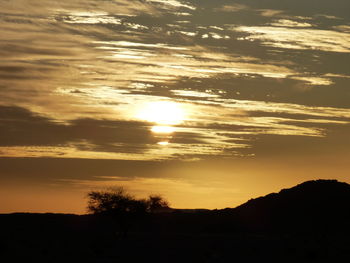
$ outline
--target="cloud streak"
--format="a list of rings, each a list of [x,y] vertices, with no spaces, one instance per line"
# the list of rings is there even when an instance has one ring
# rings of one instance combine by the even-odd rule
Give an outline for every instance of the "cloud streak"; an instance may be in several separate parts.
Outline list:
[[[242,26],[232,29],[240,32],[244,32],[250,34],[244,38],[250,40],[260,40],[264,45],[287,49],[317,50],[328,52],[350,53],[350,34],[328,30],[312,29],[299,29],[289,28],[289,25],[293,25],[293,27],[299,27],[305,24],[299,24],[289,23],[287,27],[283,27],[286,23],[282,24],[280,22],[278,27],[260,26],[262,27],[250,27]]]

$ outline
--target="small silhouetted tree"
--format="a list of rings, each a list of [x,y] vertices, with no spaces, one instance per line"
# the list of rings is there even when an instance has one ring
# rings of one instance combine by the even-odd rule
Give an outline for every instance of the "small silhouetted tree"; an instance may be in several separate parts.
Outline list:
[[[111,188],[107,190],[99,191],[91,191],[87,193],[88,201],[88,207],[87,205],[88,212],[97,215],[104,215],[113,217],[119,226],[119,235],[125,238],[132,224],[144,222],[148,214],[160,211],[163,209],[169,209],[169,204],[159,195],[150,195],[148,199],[137,199],[128,193],[121,187],[116,188]]]
[[[168,201],[167,201],[160,195],[150,195],[148,198],[147,203],[148,201],[148,208],[149,212],[153,213],[159,211],[160,212],[168,210],[170,208],[169,205]]]
[[[137,213],[146,212],[147,208],[147,202],[144,200],[140,200],[136,199],[131,195],[126,192],[121,186],[117,188],[111,188],[107,190],[101,191],[92,191],[88,193],[88,212],[95,214],[103,214],[114,215],[124,213]]]
[[[87,194],[88,198],[88,212],[97,215],[101,215],[110,216],[115,219],[119,226],[119,235],[125,238],[131,226],[131,225],[142,219],[146,216],[148,208],[148,203],[146,200],[133,198],[134,197],[126,192],[122,187],[118,187],[102,191],[92,191]]]

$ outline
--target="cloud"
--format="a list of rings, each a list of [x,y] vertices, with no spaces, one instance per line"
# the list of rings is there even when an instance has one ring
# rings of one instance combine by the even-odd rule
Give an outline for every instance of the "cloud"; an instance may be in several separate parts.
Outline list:
[[[272,23],[270,23],[271,26],[284,27],[299,28],[303,28],[312,27],[312,24],[304,22],[300,22],[288,19],[280,19],[278,20],[277,20]]]
[[[261,16],[268,17],[280,16],[280,15],[284,13],[285,12],[281,10],[267,9],[262,9],[260,10],[259,10],[261,14]]]
[[[130,120],[126,121],[89,119],[77,119],[62,123],[17,107],[0,106],[1,131],[0,135],[1,139],[0,155],[10,157],[41,157],[74,158],[117,159],[132,160],[159,160],[171,158],[179,159],[196,158],[203,158],[214,155],[240,155],[240,149],[251,148],[249,137],[267,134],[322,137],[326,135],[323,125],[344,125],[349,123],[350,116],[348,110],[344,110],[321,107],[309,107],[299,105],[223,99],[212,97],[201,105],[191,106],[193,111],[189,112],[191,120],[174,128],[175,132],[171,135],[151,134],[152,124]],[[156,143],[164,140],[170,143],[164,147]],[[289,114],[289,116],[274,116],[277,114]],[[191,98],[183,100],[189,102]],[[200,99],[197,103],[201,103]],[[271,116],[267,116],[270,112]]]
[[[22,108],[1,106],[0,108],[1,130],[1,140],[0,145],[3,147],[11,147],[15,146],[26,147],[32,147],[32,151],[38,151],[42,147],[52,147],[47,150],[55,149],[59,151],[61,147],[75,148],[77,150],[94,152],[118,152],[122,153],[135,152],[141,152],[147,148],[147,144],[156,142],[151,136],[149,129],[149,124],[140,122],[133,122],[84,119],[79,119],[73,120],[67,123],[60,123],[48,118],[40,116]],[[68,150],[62,148],[63,153]],[[58,152],[53,154],[59,156]],[[38,146],[38,150],[34,149]],[[2,151],[6,150],[2,147]]]
[[[296,136],[323,137],[328,133],[325,125],[347,125],[346,96],[342,96],[347,74],[335,54],[310,54],[305,51],[336,51],[331,53],[348,53],[347,28],[340,24],[332,29],[314,29],[315,21],[285,15],[276,9],[255,9],[242,5],[226,5],[204,4],[200,9],[188,2],[178,1],[98,1],[93,0],[53,1],[48,2],[15,0],[15,4],[1,3],[2,11],[0,33],[7,36],[0,43],[0,72],[2,95],[0,105],[17,106],[11,110],[0,109],[13,120],[4,119],[2,137],[2,156],[94,158],[145,160],[163,160],[168,158],[189,159],[206,158],[212,155],[233,156],[240,155],[242,150],[249,149],[255,136],[274,134]],[[171,100],[187,108],[190,117],[174,128],[174,134],[164,136],[150,132],[154,123],[141,121],[136,117],[135,109],[144,102]],[[322,62],[337,59],[331,72]],[[253,12],[254,16],[240,20],[245,11]],[[213,14],[210,23],[202,18],[204,14]],[[186,20],[177,17],[186,10]],[[225,11],[236,12],[234,17]],[[240,21],[241,25],[227,23]],[[320,86],[332,86],[328,90]],[[308,127],[305,120],[314,125]]]
[[[350,33],[350,25],[337,25],[339,26],[334,26],[333,28],[342,32],[349,33]]]
[[[192,5],[188,2],[173,0],[146,0],[146,2],[155,3],[161,4],[166,6],[170,8],[183,8],[191,10],[195,10],[196,8],[196,7]]]
[[[236,31],[248,33],[245,39],[250,40],[257,40],[261,41],[263,45],[287,49],[314,50],[329,52],[350,53],[350,34],[343,32],[339,32],[330,30],[310,29],[297,29],[286,27],[280,27],[258,26],[253,27],[245,26],[240,26],[232,29]]]
[[[232,4],[228,5],[224,5],[220,7],[214,9],[214,11],[219,12],[238,12],[240,11],[249,9],[250,8],[246,5],[242,4]]]
[[[16,0],[12,1],[4,1],[1,3],[2,9],[15,15],[22,14],[28,14],[28,12],[35,16],[42,17],[49,13],[55,12],[56,13],[65,13],[68,11],[83,14],[99,13],[103,14],[107,11],[112,14],[129,15],[134,15],[146,12],[153,13],[157,12],[155,7],[144,1],[134,0],[136,1],[120,0],[108,1],[82,0],[66,0],[60,1],[48,0],[44,2],[39,0],[34,0],[29,2],[25,0]]]

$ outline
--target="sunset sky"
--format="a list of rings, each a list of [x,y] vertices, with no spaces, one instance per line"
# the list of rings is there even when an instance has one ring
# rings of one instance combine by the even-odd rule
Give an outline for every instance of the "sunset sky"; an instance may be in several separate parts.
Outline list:
[[[174,208],[217,208],[234,207],[252,198],[292,186],[303,181],[320,178],[332,178],[350,183],[350,0],[194,0],[188,1],[168,0],[0,0],[0,212],[50,212],[85,213],[87,191],[121,185],[138,197],[145,197],[150,194],[162,194]]]

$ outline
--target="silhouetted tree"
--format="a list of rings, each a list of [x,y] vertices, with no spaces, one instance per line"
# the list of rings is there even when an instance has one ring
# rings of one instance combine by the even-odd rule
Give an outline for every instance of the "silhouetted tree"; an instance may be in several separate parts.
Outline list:
[[[95,214],[103,214],[114,215],[122,213],[145,213],[147,210],[147,201],[140,199],[141,200],[136,199],[125,191],[121,186],[117,188],[113,188],[103,191],[92,191],[87,194],[89,199],[88,202],[88,212]]]
[[[99,191],[92,191],[87,194],[88,200],[88,207],[87,205],[88,212],[97,215],[102,215],[111,216],[115,219],[119,226],[119,235],[125,238],[132,224],[139,223],[146,220],[147,214],[157,212],[161,212],[165,209],[169,209],[169,205],[167,201],[163,199],[160,195],[151,195],[146,199],[138,199],[127,193],[121,186],[116,188],[111,188],[107,190]]]
[[[131,225],[140,220],[144,219],[147,213],[148,207],[148,203],[146,200],[133,198],[133,196],[129,194],[121,187],[117,187],[102,191],[92,191],[87,194],[88,198],[88,212],[98,215],[105,215],[113,217],[119,225],[119,230],[118,232],[120,236],[125,237],[130,229]]]
[[[152,213],[160,211],[159,212],[165,211],[169,209],[170,209],[169,204],[162,196],[158,195],[150,195],[147,201],[148,203],[148,211]]]

